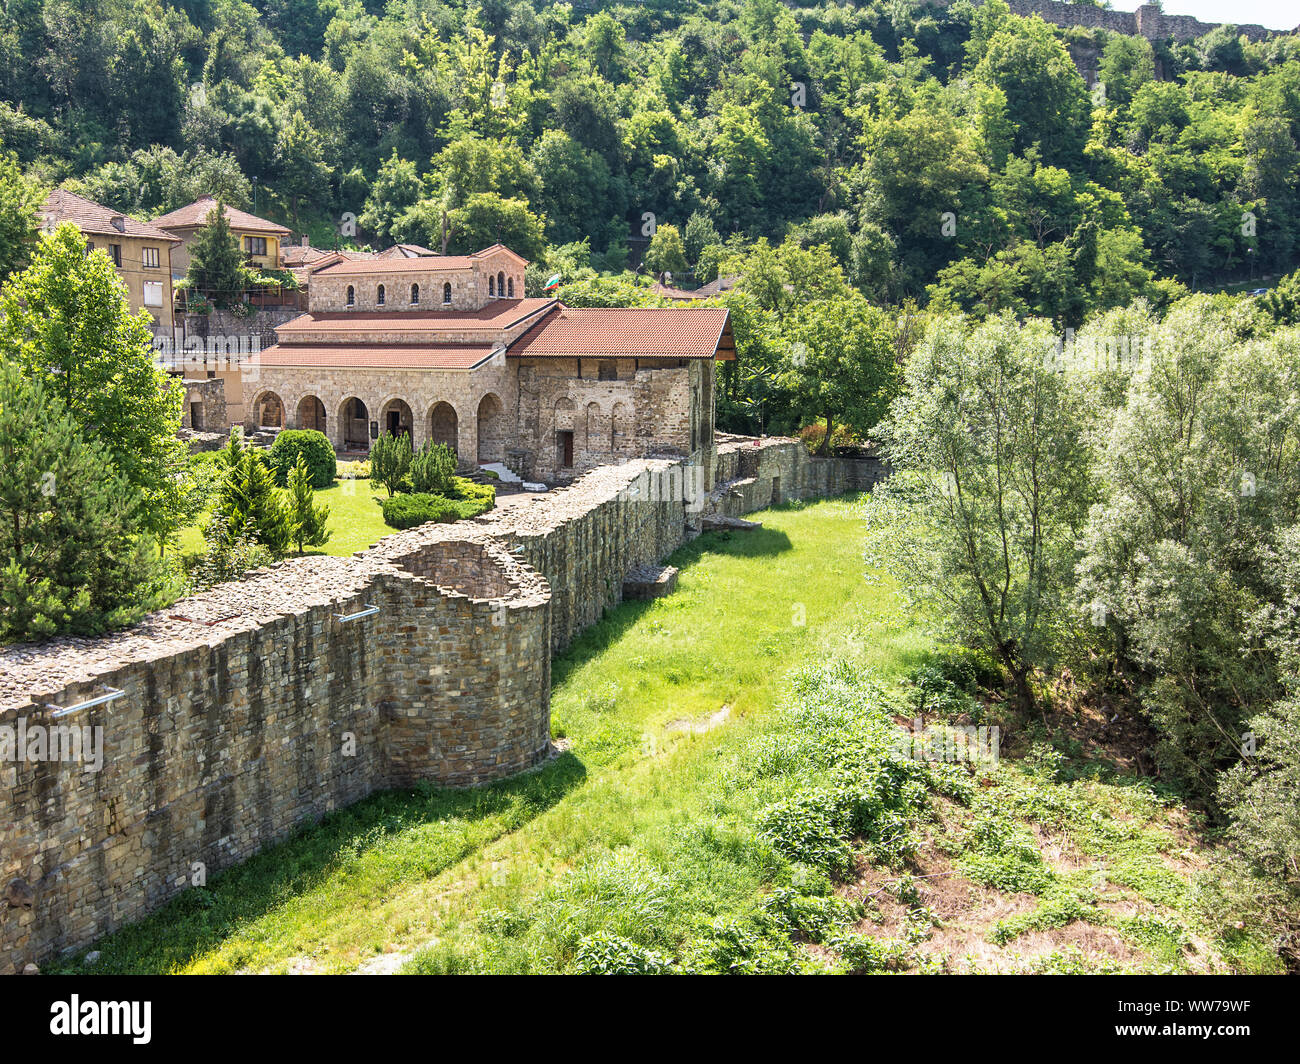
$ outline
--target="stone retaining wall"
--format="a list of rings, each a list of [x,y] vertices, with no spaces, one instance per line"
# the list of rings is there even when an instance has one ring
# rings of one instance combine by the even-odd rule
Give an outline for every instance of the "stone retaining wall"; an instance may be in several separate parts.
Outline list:
[[[0,759],[0,972],[77,948],[152,911],[186,887],[288,836],[295,828],[378,790],[428,781],[454,786],[475,785],[523,771],[548,755],[550,657],[619,601],[627,572],[659,561],[697,532],[706,509],[752,510],[780,500],[821,496],[869,485],[871,459],[815,459],[795,440],[722,438],[690,466],[679,459],[642,459],[596,469],[564,489],[455,525],[430,525],[393,535],[350,558],[296,558],[178,602],[127,630],[97,639],[63,638],[0,650],[0,728],[103,728],[102,768],[93,772],[76,763]],[[55,719],[53,714],[113,691],[122,694]]]

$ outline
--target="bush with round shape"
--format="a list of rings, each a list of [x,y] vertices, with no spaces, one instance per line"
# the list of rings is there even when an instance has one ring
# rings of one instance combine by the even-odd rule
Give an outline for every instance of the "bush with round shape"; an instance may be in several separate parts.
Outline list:
[[[314,430],[284,430],[278,434],[270,450],[270,459],[277,486],[287,487],[288,474],[295,466],[298,454],[302,454],[306,461],[311,480],[311,485],[315,490],[331,487],[337,474],[337,462],[335,452],[327,437],[321,432]]]

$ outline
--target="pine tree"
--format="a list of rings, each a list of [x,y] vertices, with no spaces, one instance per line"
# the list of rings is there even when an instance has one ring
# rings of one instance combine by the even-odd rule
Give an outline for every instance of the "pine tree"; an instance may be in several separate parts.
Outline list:
[[[303,454],[298,453],[294,467],[288,473],[288,519],[299,556],[303,553],[304,545],[322,546],[328,541],[330,534],[326,527],[330,511],[328,505],[315,506],[315,493],[310,472]]]
[[[195,236],[190,249],[190,262],[187,275],[192,288],[210,298],[219,307],[229,307],[240,302],[245,285],[245,273],[238,240],[231,230],[225,214],[225,204],[218,199],[205,224]]]
[[[133,622],[147,610],[161,604],[169,588],[166,572],[140,522],[139,493],[115,471],[109,454],[100,442],[87,437],[59,398],[40,380],[26,380],[17,366],[0,366],[0,567],[0,641],[37,639],[63,632],[89,635]]]
[[[406,435],[395,436],[390,433],[383,433],[375,442],[370,451],[371,477],[372,483],[377,483],[385,487],[390,497],[400,488],[402,482],[409,472],[413,456],[410,437]]]
[[[227,468],[215,509],[221,513],[231,537],[236,538],[249,533],[277,558],[287,553],[292,537],[290,518],[279,491],[275,486],[271,472],[261,452],[255,448],[244,445],[237,435],[233,433],[223,454]]]

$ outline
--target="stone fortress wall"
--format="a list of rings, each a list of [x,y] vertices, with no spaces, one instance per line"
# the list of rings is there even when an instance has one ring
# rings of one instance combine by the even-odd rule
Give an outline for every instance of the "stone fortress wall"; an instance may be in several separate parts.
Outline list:
[[[1191,41],[1214,30],[1219,24],[1204,23],[1192,17],[1166,14],[1153,4],[1144,4],[1132,12],[1114,11],[1087,5],[1063,3],[1058,0],[1006,0],[1012,13],[1021,16],[1037,15],[1045,21],[1061,27],[1081,27],[1102,29],[1131,36],[1142,36],[1150,40],[1171,39],[1179,43]],[[1254,23],[1235,26],[1240,35],[1254,41],[1261,40],[1276,32]]]
[[[4,729],[102,728],[102,768],[95,773],[74,762],[0,760],[0,972],[80,948],[159,907],[196,880],[246,859],[303,824],[382,789],[424,782],[476,786],[535,766],[549,755],[550,659],[622,597],[623,576],[636,567],[660,561],[699,530],[707,511],[732,516],[788,499],[818,497],[869,486],[881,473],[874,459],[815,459],[793,440],[721,437],[692,461],[649,458],[595,469],[567,488],[455,525],[431,525],[393,535],[353,557],[293,559],[174,604],[127,630],[97,639],[64,638],[0,650],[0,744]]]

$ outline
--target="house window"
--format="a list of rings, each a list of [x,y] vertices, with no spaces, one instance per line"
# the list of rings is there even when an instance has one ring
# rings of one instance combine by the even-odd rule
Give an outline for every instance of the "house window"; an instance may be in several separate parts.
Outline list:
[[[111,258],[115,266],[122,267],[122,249],[120,244],[108,244],[108,250]]]
[[[379,307],[385,305],[386,299],[386,293],[385,286],[381,284],[378,287],[377,292],[376,303]]]
[[[443,289],[443,304],[450,305],[452,301],[452,287],[449,282],[444,284]]]
[[[346,303],[347,307],[353,307],[355,304],[355,291],[353,286],[349,285],[346,290]]]
[[[495,279],[492,275],[489,275],[489,294],[490,298],[496,296]]]
[[[419,303],[419,284],[412,284],[410,291],[410,302],[413,306]]]
[[[608,361],[601,361],[598,366],[598,380],[603,381],[613,381],[618,380],[618,375],[616,363]]]
[[[143,302],[146,307],[161,307],[163,304],[163,283],[155,281],[146,281],[143,285]]]
[[[497,292],[499,297],[505,297],[506,292],[505,277],[503,272],[498,274],[497,281]]]
[[[142,250],[142,266],[145,268],[158,268],[160,264],[159,248],[153,247],[144,247]]]
[[[267,241],[265,237],[260,237],[244,236],[244,249],[246,254],[250,256],[265,256],[267,253]]]
[[[508,296],[513,299],[514,293],[513,278],[508,278],[507,285],[508,283]]]

